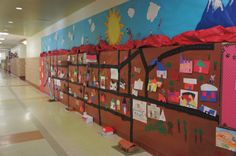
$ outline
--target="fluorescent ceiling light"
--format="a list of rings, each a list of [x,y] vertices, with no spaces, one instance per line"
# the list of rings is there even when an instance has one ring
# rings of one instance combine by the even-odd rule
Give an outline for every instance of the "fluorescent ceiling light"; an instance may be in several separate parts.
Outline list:
[[[0,38],[1,41],[4,41],[6,39],[4,38]]]
[[[16,7],[16,10],[22,10],[24,8],[20,7]]]
[[[9,33],[4,32],[0,32],[0,35],[9,35]]]
[[[22,41],[23,44],[26,45],[27,45],[27,40]]]
[[[15,22],[11,21],[8,21],[9,24],[13,24]]]

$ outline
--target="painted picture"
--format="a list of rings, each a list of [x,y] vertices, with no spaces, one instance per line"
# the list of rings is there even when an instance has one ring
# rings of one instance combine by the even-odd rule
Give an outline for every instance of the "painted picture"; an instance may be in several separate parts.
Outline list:
[[[222,128],[216,127],[216,146],[222,148],[232,151],[236,152],[236,132],[231,130],[229,130]]]
[[[179,99],[180,93],[181,92],[173,91],[168,90],[168,102],[171,103],[179,103],[180,97]]]
[[[158,62],[156,64],[156,68],[157,72],[156,70],[157,76],[159,78],[161,78],[166,79],[167,77],[167,71],[165,67],[162,63]]]
[[[198,92],[194,91],[184,90],[182,89],[180,93],[180,105],[185,107],[194,108],[192,109],[197,109],[198,103]]]
[[[133,118],[136,120],[143,122],[143,123],[147,123],[147,112],[146,107],[147,103],[146,102],[133,99]]]
[[[208,74],[209,73],[210,65],[210,61],[196,60],[194,60],[194,72],[205,74]]]
[[[206,102],[216,102],[217,100],[217,98],[218,88],[217,88],[214,86],[210,84],[205,84],[201,85],[201,95],[200,100]]]
[[[158,107],[154,104],[151,104],[147,106],[148,112],[148,118],[159,120],[161,112],[160,107]]]
[[[192,73],[193,63],[193,61],[191,60],[184,59],[182,55],[181,54],[179,62],[180,64],[179,72],[182,73]]]
[[[106,85],[105,87],[106,81],[106,77],[105,76],[101,76],[100,79],[101,80],[100,85],[101,90],[102,89],[106,89]]]

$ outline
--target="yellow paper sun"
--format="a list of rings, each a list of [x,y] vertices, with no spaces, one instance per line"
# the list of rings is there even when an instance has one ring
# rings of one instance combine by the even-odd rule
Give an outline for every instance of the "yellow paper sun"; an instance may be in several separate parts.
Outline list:
[[[120,23],[121,18],[118,12],[114,10],[110,10],[108,16],[105,18],[107,18],[107,22],[104,24],[107,26],[106,37],[110,45],[114,45],[120,43],[123,33],[122,31],[121,33],[121,29],[124,27],[123,24]]]

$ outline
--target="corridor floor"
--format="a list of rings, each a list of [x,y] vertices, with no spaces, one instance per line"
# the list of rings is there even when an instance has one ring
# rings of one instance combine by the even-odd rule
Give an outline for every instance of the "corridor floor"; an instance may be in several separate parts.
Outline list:
[[[89,125],[85,124],[78,113],[65,111],[64,105],[58,102],[48,103],[48,97],[27,83],[11,75],[5,73],[4,71],[0,70],[0,156],[76,156],[121,156],[121,153],[113,148],[111,147],[116,145],[120,138],[116,135],[107,137],[103,137],[97,133],[101,131],[101,127],[96,124]],[[148,156],[149,154],[145,152],[140,152],[137,156]]]

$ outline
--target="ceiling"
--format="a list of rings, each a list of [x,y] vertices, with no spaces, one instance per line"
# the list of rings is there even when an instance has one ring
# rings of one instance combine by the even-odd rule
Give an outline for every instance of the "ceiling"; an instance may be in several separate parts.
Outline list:
[[[32,35],[38,32],[54,23],[62,18],[67,16],[79,9],[96,0],[0,0],[0,32],[7,32],[10,34],[14,34],[13,36],[8,37],[11,38],[15,35],[19,35],[19,36],[16,36],[16,40],[20,39],[17,37],[21,36],[20,41],[27,37]],[[6,39],[0,47],[4,45],[6,46],[12,44]],[[24,9],[21,10],[17,10],[16,7],[20,7]],[[10,20],[14,23],[9,23]]]

